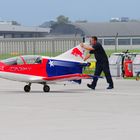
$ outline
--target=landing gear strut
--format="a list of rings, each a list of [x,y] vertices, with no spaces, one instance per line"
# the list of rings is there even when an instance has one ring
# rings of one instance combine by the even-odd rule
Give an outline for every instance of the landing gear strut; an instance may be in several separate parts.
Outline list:
[[[25,85],[24,90],[26,92],[30,92],[31,88],[31,83],[28,84],[30,85]]]

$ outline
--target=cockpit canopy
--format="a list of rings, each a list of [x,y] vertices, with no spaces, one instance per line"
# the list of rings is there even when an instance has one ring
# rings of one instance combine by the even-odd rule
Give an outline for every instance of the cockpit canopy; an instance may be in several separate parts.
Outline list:
[[[41,64],[42,62],[42,57],[41,56],[33,55],[27,55],[23,56],[15,57],[7,59],[0,61],[8,65],[15,65],[30,64]]]

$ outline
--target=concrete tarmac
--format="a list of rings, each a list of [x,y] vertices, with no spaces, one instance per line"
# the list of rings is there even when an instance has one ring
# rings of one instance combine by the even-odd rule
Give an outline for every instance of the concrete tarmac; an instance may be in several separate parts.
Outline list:
[[[85,79],[82,84],[83,85],[71,84],[66,86],[60,85],[50,85],[51,89],[51,93],[42,93],[42,85],[38,85],[34,84],[30,93],[24,93],[23,88],[25,83],[16,82],[0,79],[0,140],[139,140],[140,138],[140,83],[133,80],[114,79],[115,85],[115,90],[106,90],[107,85],[105,79],[99,81],[97,88],[94,92],[86,87],[86,84],[91,81]]]

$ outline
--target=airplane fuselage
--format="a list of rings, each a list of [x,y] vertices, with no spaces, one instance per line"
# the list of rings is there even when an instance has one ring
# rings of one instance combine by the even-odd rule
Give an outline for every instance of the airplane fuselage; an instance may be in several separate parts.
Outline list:
[[[39,62],[32,61],[38,58],[35,57],[33,56],[19,56],[19,57],[11,59],[12,62],[11,63],[9,58],[9,60],[2,61],[0,65],[0,77],[3,78],[16,81],[25,82],[29,83],[30,82],[35,83],[42,82],[44,78],[48,78],[60,76],[65,75],[78,73],[82,73],[82,66],[79,62],[75,62],[62,60],[57,60],[53,58],[50,58],[38,56],[37,57],[41,59],[40,60]],[[48,82],[49,84],[49,81]]]
[[[29,85],[25,85],[24,90],[26,92],[30,92],[32,83],[37,83],[42,84],[45,86],[43,88],[44,92],[49,92],[50,88],[47,84],[64,81],[73,81],[80,84],[82,79],[92,78],[91,76],[84,74],[82,74],[83,70],[83,66],[84,68],[85,64],[88,64],[83,61],[84,56],[84,52],[85,52],[81,46],[77,46],[58,56],[53,58],[40,56],[34,55],[27,55],[16,57],[15,57],[0,61],[0,78],[8,79],[10,80],[29,83],[27,84]]]

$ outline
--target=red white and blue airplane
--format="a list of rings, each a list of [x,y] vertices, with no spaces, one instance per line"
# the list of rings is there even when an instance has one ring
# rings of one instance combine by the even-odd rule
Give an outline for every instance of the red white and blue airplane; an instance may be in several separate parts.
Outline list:
[[[43,91],[45,92],[49,92],[51,88],[47,85],[57,82],[64,81],[72,81],[76,82],[80,84],[81,83],[81,79],[90,79],[94,77],[94,76],[83,74],[83,68],[88,65],[88,63],[83,61],[84,55],[85,55],[85,51],[80,45],[56,57],[49,57],[34,55],[27,55],[16,57],[11,58],[0,61],[0,77],[6,79],[28,83],[24,88],[25,93],[26,92],[30,92],[32,83],[36,83],[44,85],[43,87]]]

